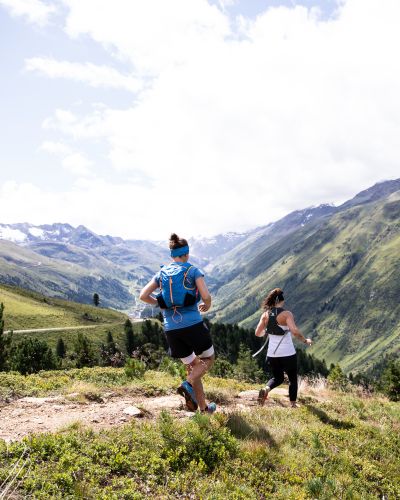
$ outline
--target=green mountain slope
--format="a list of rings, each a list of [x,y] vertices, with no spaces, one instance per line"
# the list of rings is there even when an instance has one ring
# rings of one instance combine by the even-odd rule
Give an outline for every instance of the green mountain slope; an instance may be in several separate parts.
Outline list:
[[[96,259],[88,254],[86,263],[79,260],[79,264],[62,260],[61,255],[59,259],[45,256],[6,240],[0,240],[0,257],[1,283],[19,286],[33,290],[50,296],[61,297],[86,303],[92,303],[93,292],[98,292],[104,305],[120,309],[128,307],[133,300],[127,286],[110,273],[101,275],[101,259],[97,258],[97,268],[94,267]]]
[[[103,305],[121,310],[131,310],[137,313],[144,307],[137,304],[136,297],[140,289],[150,278],[158,267],[169,258],[167,249],[153,242],[141,240],[126,240],[116,237],[98,235],[83,226],[73,227],[67,224],[58,224],[35,226],[27,223],[21,224],[0,224],[0,282],[31,289],[47,295],[66,298],[85,303],[91,303],[94,292],[99,292]]]
[[[52,298],[47,297],[38,293],[16,287],[0,285],[0,303],[4,304],[5,308],[4,312],[5,330],[70,327],[81,325],[87,325],[123,323],[127,317],[125,314],[116,311],[60,299]]]
[[[360,205],[344,207],[329,218],[321,218],[267,246],[244,265],[239,267],[236,277],[218,290],[215,309],[217,319],[222,321],[237,322],[246,327],[255,326],[260,313],[259,305],[268,290],[277,286],[283,287],[287,297],[287,307],[294,311],[298,323],[306,335],[312,335],[315,341],[312,353],[328,362],[340,362],[341,366],[348,371],[364,370],[378,360],[385,353],[398,352],[400,343],[400,265],[400,192],[385,194],[377,196],[378,202],[372,195]]]

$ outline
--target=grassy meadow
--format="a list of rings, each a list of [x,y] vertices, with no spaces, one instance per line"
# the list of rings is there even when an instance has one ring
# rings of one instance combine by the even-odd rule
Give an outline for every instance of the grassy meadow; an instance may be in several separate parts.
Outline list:
[[[117,311],[80,303],[59,299],[47,297],[38,293],[20,288],[4,285],[0,285],[0,300],[5,306],[4,316],[5,322],[4,329],[9,330],[68,327],[84,325],[92,325],[109,323],[114,324],[118,323],[123,324],[127,316]]]
[[[8,443],[0,442],[0,483],[10,481],[10,471],[15,471],[15,498],[156,499],[263,499],[354,499],[399,498],[400,494],[400,406],[383,398],[373,397],[355,391],[351,393],[335,392],[323,384],[302,386],[299,408],[293,409],[282,403],[262,408],[254,407],[240,411],[229,409],[229,402],[238,392],[255,386],[231,380],[206,377],[205,387],[208,397],[223,403],[225,410],[210,417],[198,415],[186,420],[174,420],[166,411],[157,419],[133,420],[124,426],[96,432],[77,423],[54,434],[31,435],[20,442]],[[124,394],[141,394],[145,397],[173,392],[180,379],[162,372],[147,371],[142,379],[128,380],[123,369],[107,368],[90,368],[60,372],[43,372],[25,377],[14,373],[1,373],[0,388],[3,396],[13,387],[14,395],[67,394],[78,380],[83,391],[119,391]]]

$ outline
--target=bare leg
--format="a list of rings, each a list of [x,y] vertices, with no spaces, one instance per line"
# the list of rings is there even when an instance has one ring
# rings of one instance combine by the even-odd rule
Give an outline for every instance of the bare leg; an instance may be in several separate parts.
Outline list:
[[[207,405],[205,400],[205,396],[203,387],[201,379],[204,375],[211,367],[214,361],[214,355],[208,358],[200,358],[196,357],[194,361],[187,366],[187,380],[192,386],[200,409],[202,410],[206,409]]]

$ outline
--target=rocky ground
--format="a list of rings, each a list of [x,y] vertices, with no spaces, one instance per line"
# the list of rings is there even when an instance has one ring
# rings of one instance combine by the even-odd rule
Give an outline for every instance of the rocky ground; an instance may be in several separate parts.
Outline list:
[[[167,410],[177,418],[189,418],[194,414],[185,410],[183,397],[174,394],[158,397],[122,396],[112,393],[105,393],[94,401],[79,401],[79,394],[71,394],[67,396],[41,397],[26,397],[3,404],[0,408],[0,438],[8,442],[22,439],[25,436],[32,433],[57,431],[76,422],[86,425],[97,430],[121,425],[135,418],[152,419],[156,418],[162,410]],[[258,391],[251,390],[239,393],[237,397],[223,404],[218,404],[218,411],[228,412],[236,410],[250,410],[257,405]],[[273,405],[290,406],[287,397],[287,388],[276,388],[274,392],[274,397],[267,400],[266,405]]]

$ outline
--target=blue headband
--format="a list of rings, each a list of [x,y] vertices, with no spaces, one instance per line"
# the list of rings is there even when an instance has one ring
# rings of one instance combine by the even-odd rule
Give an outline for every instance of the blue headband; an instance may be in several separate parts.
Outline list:
[[[187,244],[186,246],[174,249],[171,249],[171,253],[170,251],[171,257],[177,257],[188,254],[189,252],[189,247]]]

